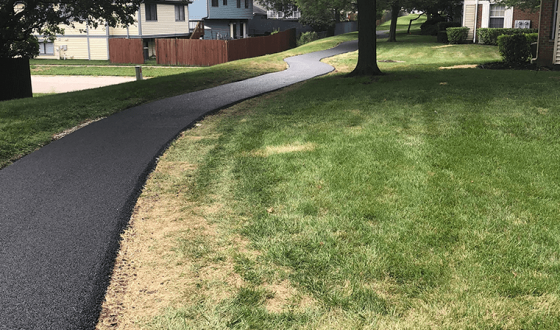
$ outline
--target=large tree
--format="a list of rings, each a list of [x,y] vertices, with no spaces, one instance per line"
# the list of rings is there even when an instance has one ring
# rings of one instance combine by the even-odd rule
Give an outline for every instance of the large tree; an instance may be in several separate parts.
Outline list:
[[[380,70],[377,64],[376,47],[376,1],[368,0],[358,0],[357,4],[358,8],[358,23],[359,27],[358,42],[358,60],[356,68],[348,75],[352,76],[372,76],[384,74]]]
[[[530,10],[533,11],[537,10],[540,5],[540,0],[498,0],[495,2],[505,5],[509,7],[514,7],[520,9]]]
[[[285,14],[290,14],[294,9],[299,9],[302,15],[300,21],[302,24],[311,26],[314,30],[330,30],[334,29],[335,24],[341,21],[341,13],[345,11],[355,11],[355,0],[256,0],[262,5],[269,9],[273,9],[277,11],[281,11]]]
[[[129,25],[134,23],[134,15],[138,10],[141,0],[1,0],[0,5],[0,58],[29,57],[37,56],[39,50],[37,40],[37,34],[47,37],[62,32],[60,24],[71,25],[78,23],[85,23],[94,28],[101,24],[106,24],[112,27],[119,25]]]

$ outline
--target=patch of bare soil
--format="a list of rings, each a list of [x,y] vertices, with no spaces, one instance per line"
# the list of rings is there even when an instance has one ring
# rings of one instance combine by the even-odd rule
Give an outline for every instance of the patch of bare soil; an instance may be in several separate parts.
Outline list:
[[[478,65],[474,64],[468,64],[466,65],[458,65],[447,67],[439,67],[440,70],[449,69],[462,69],[473,68],[477,68]]]
[[[218,211],[219,207],[212,205],[201,208],[187,201],[180,194],[166,192],[166,188],[146,190],[139,199],[128,228],[122,235],[121,248],[118,254],[111,282],[106,295],[97,327],[98,330],[113,329],[140,329],[142,325],[169,308],[187,306],[204,296],[213,302],[217,303],[233,295],[243,284],[241,277],[235,273],[233,261],[227,258],[222,262],[210,264],[206,258],[200,256],[198,252],[228,255],[225,251],[231,248],[230,244],[221,245],[217,243],[218,229],[216,225],[209,223],[204,215]],[[163,159],[151,176],[148,184],[159,185],[153,178],[164,173],[169,176],[179,176],[196,168],[194,165],[183,162],[169,162]],[[205,283],[220,283],[209,287]]]

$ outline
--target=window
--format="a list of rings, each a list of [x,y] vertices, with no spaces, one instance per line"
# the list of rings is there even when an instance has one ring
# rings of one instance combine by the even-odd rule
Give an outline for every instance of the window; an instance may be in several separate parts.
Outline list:
[[[227,6],[227,0],[223,0],[223,6]]]
[[[492,28],[503,28],[504,26],[504,21],[505,11],[506,7],[502,5],[495,5],[491,4],[490,7],[490,18],[489,27]]]
[[[54,55],[54,44],[53,42],[45,41],[39,43],[39,54],[42,55]]]
[[[157,21],[157,4],[145,4],[146,14],[146,21]]]
[[[249,8],[249,0],[245,0],[245,8]]]
[[[212,7],[218,7],[219,5],[218,0],[212,0]]]
[[[185,10],[184,5],[175,5],[175,21],[179,21],[184,22],[185,20]]]
[[[241,8],[241,0],[237,0],[237,8]]]

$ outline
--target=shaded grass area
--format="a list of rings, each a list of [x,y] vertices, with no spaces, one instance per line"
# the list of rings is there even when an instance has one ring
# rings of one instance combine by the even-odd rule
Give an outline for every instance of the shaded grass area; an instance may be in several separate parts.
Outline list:
[[[31,65],[31,71],[32,75],[68,75],[91,76],[128,76],[135,77],[135,67],[102,67],[80,66],[64,66],[60,65],[52,66],[37,66]],[[166,67],[162,68],[154,67],[142,67],[142,73],[144,77],[157,77],[180,74],[183,73],[191,72],[198,69],[193,67]]]
[[[401,30],[407,31],[411,20],[415,19],[411,25],[411,33],[418,33],[420,29],[420,25],[426,21],[426,15],[422,15],[419,19],[416,19],[419,15],[415,14],[411,14],[406,16],[402,16],[397,19],[397,31]],[[382,24],[377,27],[377,30],[390,30],[391,19]]]
[[[74,59],[59,60],[57,59],[30,59],[30,65],[68,65],[101,66],[116,66],[114,65],[123,66],[135,66],[139,64],[124,63],[124,64],[119,63],[119,64],[112,63],[108,60],[96,60]],[[154,59],[148,59],[143,65],[158,66],[169,66],[167,65],[158,65]]]
[[[435,57],[448,58],[441,51],[464,52],[466,56],[444,61],[446,65],[481,63],[498,55],[489,53],[477,61],[473,56],[480,48],[435,48],[438,44],[419,41],[413,46],[380,44],[380,54],[395,58],[405,51],[411,55],[423,49],[427,54],[404,63],[380,63],[381,70],[390,74],[375,79],[343,77],[357,57],[355,53],[334,58],[339,73],[319,78],[267,97],[243,103],[207,120],[175,142],[160,164],[165,167],[183,163],[196,164],[196,172],[160,174],[150,179],[146,188],[150,196],[169,194],[199,206],[220,205],[220,211],[204,215],[217,234],[205,245],[196,240],[189,244],[179,238],[177,247],[185,263],[193,262],[196,275],[231,264],[243,282],[230,286],[234,294],[217,300],[209,292],[224,282],[201,279],[179,304],[162,311],[160,315],[137,324],[147,329],[250,328],[310,329],[491,328],[523,329],[532,328],[555,329],[560,327],[560,226],[557,220],[560,213],[560,109],[555,95],[560,86],[560,76],[553,72],[494,71],[473,69],[440,70]],[[225,253],[222,246],[236,247]]]
[[[355,33],[321,40],[321,42],[306,45],[284,52],[251,59],[247,59],[199,69],[182,74],[157,78],[76,92],[43,96],[39,98],[33,98],[0,102],[0,168],[50,142],[54,135],[86,121],[106,116],[142,103],[211,87],[285,69],[286,65],[282,58],[314,51],[331,48],[341,42],[358,38]]]

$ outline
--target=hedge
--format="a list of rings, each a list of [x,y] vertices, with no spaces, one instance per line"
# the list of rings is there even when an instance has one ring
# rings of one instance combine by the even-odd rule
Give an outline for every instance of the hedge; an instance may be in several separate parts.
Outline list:
[[[452,44],[458,44],[463,43],[466,41],[468,34],[469,28],[467,27],[451,27],[446,30],[449,43]]]
[[[437,42],[446,43],[448,43],[448,39],[446,29],[450,27],[461,27],[461,23],[459,22],[438,22],[437,25],[438,32],[437,37]]]
[[[502,57],[504,62],[510,65],[520,65],[529,62],[532,56],[531,51],[531,43],[534,38],[532,35],[520,34],[516,34],[512,35],[502,35],[498,37],[498,45],[500,54]]]
[[[537,33],[539,29],[530,29],[508,28],[479,28],[477,31],[477,37],[480,42],[484,44],[491,45],[498,45],[498,37],[502,35],[528,34]]]

